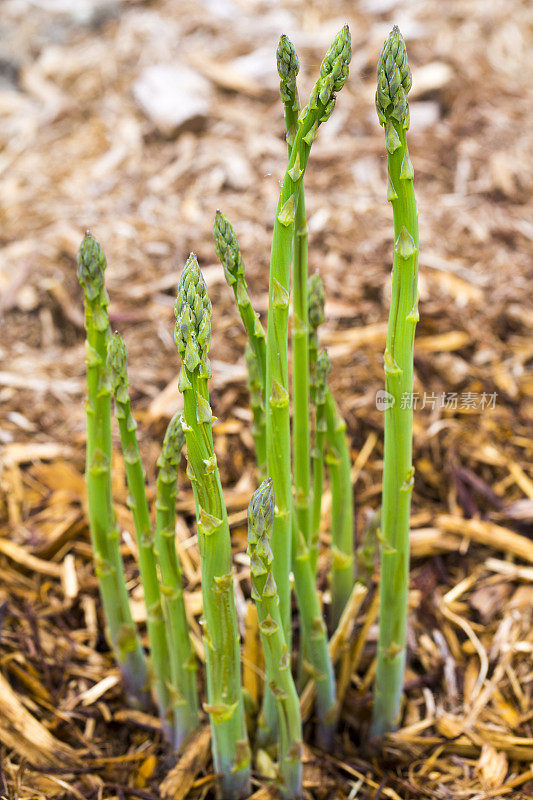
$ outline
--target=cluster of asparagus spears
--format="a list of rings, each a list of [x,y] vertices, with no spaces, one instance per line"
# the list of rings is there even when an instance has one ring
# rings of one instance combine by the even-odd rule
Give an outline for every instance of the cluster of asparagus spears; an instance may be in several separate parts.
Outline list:
[[[300,620],[300,641],[297,686],[314,681],[317,744],[331,748],[339,714],[334,673],[317,579],[324,477],[328,473],[332,497],[331,528],[330,629],[335,630],[354,587],[354,524],[350,450],[344,422],[328,384],[329,358],[319,342],[319,326],[324,320],[325,291],[318,272],[308,277],[306,213],[303,180],[313,140],[333,111],[336,95],[346,82],[351,54],[350,32],[345,25],[328,50],[308,102],[301,110],[297,89],[298,59],[292,43],[283,35],[277,49],[277,63],[285,115],[288,160],[274,219],[266,335],[249,297],[243,260],[233,227],[219,210],[214,225],[215,249],[234,294],[248,340],[246,355],[258,472],[262,482],[248,505],[248,535],[252,598],[256,605],[266,670],[264,699],[255,734],[256,744],[277,748],[279,787],[284,798],[301,797],[302,721],[292,662],[290,577],[292,572]],[[177,475],[184,444],[194,496],[201,567],[207,701],[202,705],[211,722],[213,759],[222,799],[239,800],[250,793],[251,748],[241,678],[240,642],[234,594],[231,536],[213,441],[209,391],[212,306],[195,256],[191,254],[180,277],[175,308],[175,341],[181,360],[179,385],[184,407],[169,423],[158,462],[155,525],[151,519],[128,388],[126,345],[118,333],[111,334],[104,278],[106,260],[100,245],[88,231],[79,249],[78,274],[85,296],[87,343],[87,483],[90,528],[109,641],[122,672],[125,689],[133,702],[144,706],[153,685],[165,735],[178,748],[200,723],[195,654],[189,632],[180,564],[175,545]],[[379,120],[385,129],[395,233],[392,299],[385,362],[386,388],[396,400],[385,415],[385,454],[381,540],[381,612],[373,732],[380,736],[398,723],[405,659],[410,495],[413,483],[411,460],[412,412],[400,402],[401,394],[412,389],[414,331],[417,319],[417,215],[412,186],[413,171],[407,149],[408,108],[406,98],[411,80],[403,39],[396,27],[386,41],[379,59],[376,101]],[[131,617],[111,492],[111,393],[117,418],[139,556],[139,569],[146,603],[150,669]],[[292,285],[292,388],[289,383],[289,309]]]

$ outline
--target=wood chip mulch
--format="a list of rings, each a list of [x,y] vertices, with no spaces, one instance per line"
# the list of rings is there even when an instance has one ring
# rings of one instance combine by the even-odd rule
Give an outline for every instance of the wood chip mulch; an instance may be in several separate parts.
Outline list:
[[[382,386],[392,244],[383,137],[373,106],[376,59],[387,32],[396,21],[406,37],[413,74],[409,143],[420,214],[420,321],[416,338],[414,466],[409,654],[403,726],[374,751],[367,743],[376,647],[375,580],[355,593],[345,627],[333,643],[343,712],[334,753],[305,749],[305,800],[476,800],[533,798],[533,517],[532,164],[531,10],[528,1],[398,0],[246,2],[235,0],[89,0],[82,2],[3,0],[0,24],[0,624],[0,797],[12,800],[198,800],[215,797],[207,725],[178,757],[164,745],[157,716],[127,708],[104,635],[88,535],[84,486],[84,346],[82,296],[76,280],[75,253],[88,226],[107,250],[111,322],[128,344],[132,393],[152,500],[157,455],[167,421],[179,402],[172,308],[178,273],[191,249],[197,252],[213,302],[212,395],[216,445],[234,538],[240,620],[244,628],[250,585],[244,553],[245,510],[255,482],[243,354],[244,338],[231,295],[215,257],[211,234],[214,211],[221,207],[239,234],[252,299],[263,316],[266,310],[270,234],[286,152],[273,56],[278,37],[288,32],[301,54],[303,96],[310,87],[325,48],[344,20],[350,22],[354,53],[350,79],[314,146],[306,182],[311,268],[320,270],[329,296],[323,338],[332,359],[332,385],[348,425],[353,456],[358,544],[381,496],[383,416],[374,399]],[[208,82],[208,113],[164,138],[136,104],[133,87],[143,69],[159,63],[187,64]],[[199,624],[201,600],[192,492],[181,474],[178,537],[187,585],[187,605],[199,658],[203,655]],[[113,478],[134,615],[145,637],[145,617],[119,448]],[[267,778],[268,756],[261,754],[254,773],[254,800],[274,798]],[[253,631],[245,634],[245,679],[252,694],[258,692]],[[329,496],[326,492],[320,576],[326,604]],[[312,686],[303,695],[307,741],[312,741]],[[247,55],[254,72],[246,83],[236,60]]]

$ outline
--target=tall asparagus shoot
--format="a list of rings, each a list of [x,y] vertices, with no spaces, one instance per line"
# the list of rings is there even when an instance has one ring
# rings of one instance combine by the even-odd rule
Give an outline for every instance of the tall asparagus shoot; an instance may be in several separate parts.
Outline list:
[[[288,370],[288,325],[291,257],[297,195],[309,157],[311,145],[320,124],[328,119],[335,105],[335,93],[341,89],[347,79],[351,50],[350,30],[345,26],[336,37],[321,64],[320,77],[314,87],[308,104],[301,112],[277,207],[272,240],[269,291],[269,310],[267,332],[267,363],[265,388],[267,447],[267,472],[272,477],[277,506],[274,519],[272,541],[274,578],[279,592],[281,618],[287,645],[290,650],[290,588],[289,577],[291,562],[291,458]]]
[[[272,482],[269,478],[263,482],[253,495],[248,508],[248,553],[250,557],[252,584],[252,595],[256,603],[268,681],[275,700],[278,723],[278,757],[282,796],[286,798],[299,798],[301,794],[302,767],[301,762],[302,740],[302,730],[299,701],[291,672],[290,657],[283,631],[279,609],[279,599],[272,571],[272,554],[270,543],[274,514],[274,500],[272,488]]]
[[[168,647],[158,579],[154,546],[154,536],[146,494],[145,479],[136,432],[137,425],[132,414],[128,388],[127,359],[126,345],[120,334],[116,333],[109,338],[107,364],[110,384],[115,402],[115,415],[118,421],[120,440],[126,468],[126,475],[129,492],[128,504],[132,513],[138,548],[139,571],[143,588],[147,615],[147,627],[157,700],[164,731],[169,739],[173,740],[172,723],[172,713],[169,689],[170,676]]]
[[[251,355],[247,355],[251,403],[254,415],[254,435],[259,474],[264,476],[266,465],[266,427],[261,405],[264,409],[264,387],[266,375],[266,346],[264,330],[258,315],[254,310],[249,297],[245,274],[244,264],[235,232],[226,216],[217,210],[215,217],[213,233],[216,253],[223,266],[227,283],[233,290],[241,318],[248,337],[248,341],[256,363],[254,365]]]
[[[194,491],[201,565],[208,703],[205,707],[210,717],[212,732],[212,747],[215,770],[221,775],[221,797],[225,800],[238,800],[248,795],[250,788],[250,753],[245,722],[240,671],[240,648],[234,597],[231,543],[226,510],[213,442],[211,426],[213,418],[209,402],[208,382],[211,372],[209,359],[211,306],[206,287],[195,256],[191,253],[180,278],[175,309],[176,320],[175,341],[182,360],[179,384],[184,400],[184,428],[187,447],[188,471]]]
[[[158,463],[156,498],[156,551],[161,574],[161,590],[169,647],[170,671],[170,693],[173,710],[174,734],[174,745],[177,749],[184,740],[199,724],[199,714],[196,675],[197,664],[191,641],[184,600],[182,572],[176,549],[176,505],[178,468],[185,439],[182,424],[181,412],[177,412],[168,425]]]
[[[415,327],[419,318],[417,285],[418,263],[418,218],[413,186],[414,173],[407,148],[406,135],[409,125],[408,93],[412,83],[404,39],[396,26],[385,41],[380,55],[377,71],[376,107],[380,124],[384,126],[389,175],[387,199],[392,203],[394,223],[394,238],[391,305],[385,356],[385,387],[394,400],[385,412],[384,466],[383,478],[379,640],[374,709],[372,727],[373,735],[380,736],[397,726],[399,719],[406,654],[407,605],[409,570],[409,524],[411,497],[414,481],[414,469],[412,465],[412,403],[402,401],[402,397],[410,397],[413,389],[413,356]]]
[[[304,186],[301,181],[296,194],[293,240],[293,278],[292,351],[293,421],[292,434],[293,440],[294,508],[296,525],[309,545],[311,530],[310,431],[309,412],[310,393],[309,384],[309,364],[308,341],[309,337],[307,284],[308,278],[307,247],[307,231]],[[296,81],[299,70],[299,62],[293,44],[286,36],[282,36],[277,49],[277,67],[280,80],[280,94],[284,105],[288,151],[290,157],[298,126],[298,116],[300,108]]]
[[[108,298],[104,282],[104,274],[107,264],[103,251],[94,237],[87,232],[78,252],[78,278],[84,292],[87,359],[87,402],[86,406],[87,424],[86,473],[89,525],[108,638],[121,671],[125,690],[131,701],[144,705],[147,700],[148,678],[145,657],[131,615],[123,565],[119,550],[119,534],[113,508],[111,484],[111,414],[110,391],[106,365],[109,330]]]

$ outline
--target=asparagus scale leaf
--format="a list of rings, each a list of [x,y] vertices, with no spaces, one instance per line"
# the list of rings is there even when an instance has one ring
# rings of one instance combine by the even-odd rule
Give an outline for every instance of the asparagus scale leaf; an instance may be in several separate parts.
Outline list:
[[[192,483],[196,506],[197,526],[201,560],[203,611],[203,632],[206,652],[207,702],[205,709],[209,713],[212,731],[212,746],[215,771],[220,774],[220,793],[223,800],[236,800],[248,796],[250,788],[250,753],[245,722],[240,669],[240,645],[234,598],[232,557],[229,527],[214,447],[211,427],[213,418],[209,402],[208,382],[211,372],[209,359],[211,306],[206,287],[195,256],[191,253],[180,278],[175,309],[175,340],[182,362],[179,384],[184,400],[184,429],[187,447],[188,473]]]
[[[389,183],[387,196],[393,207],[394,237],[391,304],[385,357],[385,386],[394,401],[385,413],[384,470],[383,475],[379,642],[372,733],[378,737],[397,726],[399,719],[406,654],[407,605],[409,572],[409,524],[411,497],[414,481],[414,469],[412,465],[412,403],[401,403],[402,396],[410,396],[413,390],[413,355],[415,328],[418,320],[418,216],[413,186],[414,171],[410,160],[406,138],[409,122],[407,95],[412,85],[405,44],[399,29],[395,26],[385,42],[379,58],[377,73],[376,107],[380,124],[384,127],[388,166]]]
[[[87,402],[86,407],[87,427],[86,476],[90,532],[108,639],[122,674],[125,690],[132,703],[146,705],[148,700],[148,677],[145,656],[132,619],[119,544],[120,537],[113,508],[111,484],[111,416],[110,389],[106,364],[109,333],[108,301],[104,278],[107,263],[103,250],[88,230],[80,246],[78,256],[78,278],[84,293],[87,360]]]

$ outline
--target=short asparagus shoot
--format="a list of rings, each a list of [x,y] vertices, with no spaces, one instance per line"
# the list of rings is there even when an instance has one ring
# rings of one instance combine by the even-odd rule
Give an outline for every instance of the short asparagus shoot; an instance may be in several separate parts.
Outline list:
[[[132,414],[128,388],[127,357],[126,345],[120,334],[116,333],[109,338],[107,362],[110,383],[115,402],[115,415],[118,421],[120,439],[126,470],[126,475],[129,492],[128,503],[133,519],[139,554],[139,568],[144,594],[147,617],[147,627],[157,700],[164,731],[169,739],[173,740],[169,686],[170,675],[168,647],[160,595],[154,546],[154,536],[146,494],[145,479],[136,432],[137,426]]]
[[[158,468],[156,490],[156,552],[161,575],[161,593],[169,646],[170,674],[169,692],[173,712],[174,746],[178,748],[199,723],[198,695],[196,681],[197,664],[191,640],[184,600],[182,572],[176,548],[176,505],[178,468],[185,439],[181,412],[176,412],[166,430],[161,454],[157,463]]]
[[[278,723],[278,756],[280,779],[280,790],[283,797],[292,799],[301,797],[302,765],[301,761],[302,745],[302,731],[299,702],[291,670],[289,653],[282,627],[277,590],[272,571],[273,556],[270,544],[274,514],[274,499],[271,479],[266,479],[253,494],[248,509],[248,554],[250,558],[252,585],[252,596],[256,603],[268,681],[275,701]]]
[[[195,256],[191,253],[180,278],[175,309],[175,342],[182,361],[179,384],[184,400],[184,428],[187,448],[188,472],[194,491],[201,564],[203,609],[203,631],[205,647],[208,703],[204,706],[211,720],[213,760],[216,772],[220,774],[220,792],[222,800],[238,800],[248,796],[250,788],[250,753],[245,722],[240,669],[240,645],[234,597],[232,553],[229,526],[212,436],[212,413],[209,401],[208,380],[211,375],[209,352],[211,337],[210,323],[212,310],[205,283]]]
[[[394,400],[385,412],[384,464],[382,510],[379,644],[372,731],[374,736],[380,736],[397,727],[399,721],[406,656],[407,607],[409,574],[409,519],[414,476],[412,461],[412,403],[402,403],[402,397],[409,397],[413,390],[413,355],[415,328],[419,318],[417,282],[418,266],[418,216],[413,186],[414,173],[407,146],[406,135],[409,125],[408,93],[412,83],[405,44],[399,29],[395,26],[385,42],[380,55],[377,71],[376,107],[380,124],[384,126],[388,165],[388,187],[387,198],[392,204],[394,224],[394,238],[391,303],[386,348],[384,357],[386,390]]]
[[[109,335],[108,298],[103,279],[107,264],[103,249],[88,230],[80,246],[78,256],[78,278],[85,296],[85,314],[87,365],[87,402],[86,406],[87,424],[86,471],[89,526],[108,639],[122,674],[125,691],[132,703],[145,706],[148,698],[148,675],[144,653],[132,619],[122,560],[119,549],[120,537],[114,513],[111,486],[111,406],[109,381],[107,371],[107,350]]]

